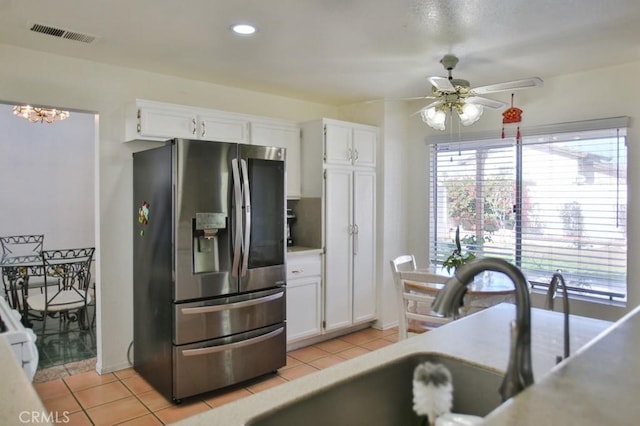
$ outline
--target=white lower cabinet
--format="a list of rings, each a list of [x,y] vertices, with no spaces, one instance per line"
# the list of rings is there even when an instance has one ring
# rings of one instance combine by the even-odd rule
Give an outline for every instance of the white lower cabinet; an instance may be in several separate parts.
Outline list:
[[[287,259],[287,299],[286,303],[287,319],[287,343],[320,335],[322,331],[321,326],[321,258],[319,252],[310,254],[301,254],[289,255]]]

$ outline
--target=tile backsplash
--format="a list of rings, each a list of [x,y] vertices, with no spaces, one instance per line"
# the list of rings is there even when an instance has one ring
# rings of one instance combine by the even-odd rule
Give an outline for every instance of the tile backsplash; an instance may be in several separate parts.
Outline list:
[[[303,198],[293,201],[288,201],[288,208],[292,208],[296,215],[296,221],[293,225],[291,230],[294,241],[294,245],[315,248],[321,248],[322,238],[321,236],[322,210],[321,198]]]

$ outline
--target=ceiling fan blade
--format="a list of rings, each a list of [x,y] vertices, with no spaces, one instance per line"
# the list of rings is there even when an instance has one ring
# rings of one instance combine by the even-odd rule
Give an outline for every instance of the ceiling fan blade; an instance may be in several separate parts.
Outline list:
[[[476,96],[466,97],[466,102],[471,103],[477,105],[481,105],[487,108],[497,110],[505,107],[509,104],[497,100]]]
[[[455,92],[455,87],[453,86],[448,78],[435,76],[428,78],[429,82],[438,90],[444,92]]]
[[[407,101],[419,100],[430,99],[439,99],[439,97],[433,96],[419,96],[417,97],[398,98],[386,99],[387,100]]]
[[[434,99],[438,99],[438,97],[434,96],[416,96],[418,97],[414,97],[392,98],[381,98],[362,101],[362,104],[368,104],[380,102],[393,101],[411,101],[415,100]]]
[[[427,105],[421,108],[417,111],[411,114],[410,116],[413,116],[419,114],[424,110],[428,108],[433,107],[439,105],[443,103],[440,99],[439,101],[434,102]]]
[[[540,78],[536,77],[533,77],[525,79],[517,80],[493,84],[470,89],[473,94],[485,94],[506,91],[517,90],[538,87],[542,86],[543,82]]]

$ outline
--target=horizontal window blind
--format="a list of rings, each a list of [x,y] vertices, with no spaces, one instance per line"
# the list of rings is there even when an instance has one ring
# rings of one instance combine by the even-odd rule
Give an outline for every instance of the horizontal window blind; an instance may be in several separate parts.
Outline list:
[[[531,282],[546,285],[556,270],[561,270],[568,286],[574,291],[596,296],[625,299],[626,295],[626,251],[627,161],[625,128],[601,129],[602,120],[588,126],[580,122],[582,129],[572,130],[570,125],[546,126],[546,130],[563,130],[547,134],[530,134],[516,144],[514,140],[491,139],[454,143],[432,144],[430,250],[432,263],[439,265],[453,252],[455,231],[459,227],[464,252],[470,251],[479,256],[501,257],[521,267]],[[621,119],[607,119],[614,123],[625,122]],[[516,192],[521,195],[520,206],[516,198]]]
[[[584,132],[545,140],[538,137],[524,138],[522,150],[523,196],[522,227],[522,267],[530,280],[548,282],[550,278],[550,271],[561,270],[568,285],[580,291],[597,294],[601,292],[622,297],[626,294],[626,212],[627,200],[626,177],[627,163],[625,138],[613,130],[607,135]]]
[[[451,151],[447,145],[433,145],[433,155],[431,203],[432,208],[431,221],[431,245],[432,263],[440,265],[455,249],[455,234],[458,226],[463,253],[471,252],[478,256],[495,256],[503,258],[511,262],[515,262],[515,216],[513,212],[515,183],[515,147],[507,141],[500,141],[485,145],[470,143],[463,144]]]

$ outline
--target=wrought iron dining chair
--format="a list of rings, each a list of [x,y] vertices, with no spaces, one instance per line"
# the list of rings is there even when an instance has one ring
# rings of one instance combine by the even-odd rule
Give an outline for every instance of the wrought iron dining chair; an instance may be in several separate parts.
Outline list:
[[[3,255],[39,254],[43,247],[44,235],[40,234],[36,234],[34,235],[24,235],[6,236],[0,237],[0,242],[2,249]]]
[[[402,255],[390,261],[393,276],[397,294],[398,307],[399,313],[399,328],[398,339],[403,340],[413,335],[421,333],[451,322],[453,319],[438,316],[430,314],[431,310],[431,304],[435,298],[436,292],[431,290],[426,286],[404,280],[400,276],[400,272],[417,270],[414,255]],[[425,274],[426,283],[444,284],[449,277],[433,274]]]
[[[45,334],[47,317],[58,312],[60,320],[68,326],[70,321],[78,321],[79,328],[88,328],[90,323],[87,311],[87,305],[92,301],[89,292],[89,286],[91,282],[91,275],[90,268],[95,248],[86,248],[51,250],[42,250],[42,258],[45,278],[47,282],[42,293],[38,294],[30,294],[27,299],[29,309],[42,312],[43,316],[42,334]],[[57,281],[56,285],[47,285],[52,278]]]
[[[6,298],[13,309],[22,309],[23,297],[17,297],[24,289],[24,283],[25,279],[30,279],[30,288],[41,288],[44,284],[44,278],[27,273],[27,271],[16,271],[15,268],[10,267],[2,269],[2,276]],[[17,235],[0,237],[0,245],[2,248],[2,257],[35,256],[39,256],[43,248],[44,234],[34,234],[32,235]],[[20,278],[20,282],[16,281]]]

